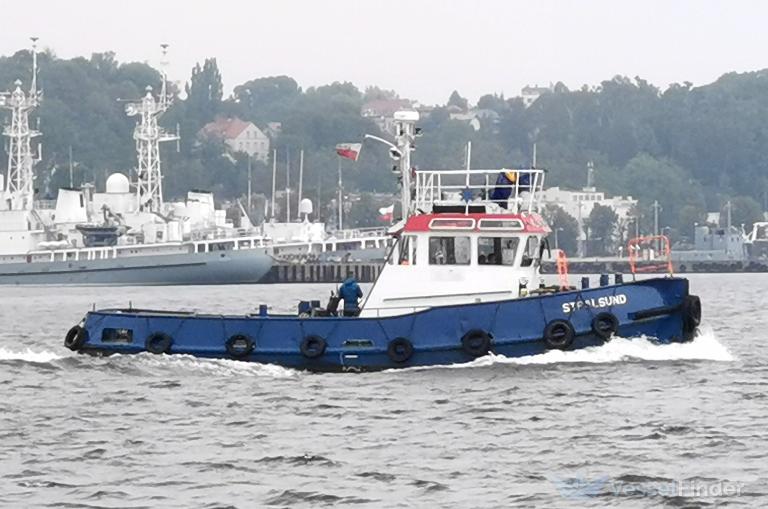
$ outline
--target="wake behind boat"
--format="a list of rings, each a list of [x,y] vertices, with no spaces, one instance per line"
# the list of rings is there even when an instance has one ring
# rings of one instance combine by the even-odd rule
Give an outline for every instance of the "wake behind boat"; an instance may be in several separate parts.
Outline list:
[[[338,316],[333,303],[326,308],[311,300],[300,304],[298,315],[270,315],[262,305],[259,313],[243,316],[225,316],[183,312],[112,309],[93,311],[67,333],[64,344],[72,350],[95,354],[151,352],[238,359],[318,371],[360,371],[466,362],[491,352],[512,357],[541,353],[551,349],[567,350],[602,344],[614,335],[651,337],[662,343],[691,341],[702,317],[699,299],[690,294],[686,278],[667,277],[628,282],[617,276],[612,285],[605,276],[594,289],[585,280],[579,289],[568,284],[566,260],[561,257],[560,283],[549,287],[539,280],[539,265],[548,245],[546,238],[551,230],[538,212],[546,172],[539,168],[413,172],[410,162],[418,113],[401,111],[395,115],[397,138],[391,148],[400,159],[401,207],[405,217],[390,230],[396,242],[379,277],[356,316]]]

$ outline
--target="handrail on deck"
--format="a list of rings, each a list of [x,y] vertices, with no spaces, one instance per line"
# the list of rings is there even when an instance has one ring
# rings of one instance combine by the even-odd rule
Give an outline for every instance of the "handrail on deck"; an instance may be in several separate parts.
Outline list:
[[[637,273],[664,270],[671,276],[673,275],[673,266],[671,256],[671,244],[669,238],[664,235],[655,235],[651,236],[644,236],[632,238],[628,241],[627,250],[631,272],[634,277]],[[645,260],[641,253],[646,253],[649,257]]]
[[[528,168],[526,169],[486,169],[464,170],[420,170],[416,172],[415,205],[417,209],[426,210],[436,203],[444,203],[463,204],[468,210],[471,205],[495,204],[512,212],[535,212],[539,210],[546,172],[542,169]]]

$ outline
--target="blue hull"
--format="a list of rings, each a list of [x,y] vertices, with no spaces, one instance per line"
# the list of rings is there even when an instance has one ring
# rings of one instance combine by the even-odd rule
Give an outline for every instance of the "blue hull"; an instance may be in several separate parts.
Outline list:
[[[647,336],[663,343],[688,341],[692,338],[700,319],[700,305],[697,298],[688,294],[688,280],[680,278],[656,278],[635,282],[496,302],[437,307],[406,315],[376,318],[308,317],[278,315],[262,316],[227,316],[139,310],[102,310],[88,313],[82,325],[71,329],[65,344],[74,350],[96,354],[153,352],[183,354],[209,358],[230,358],[316,371],[362,371],[394,368],[464,363],[489,352],[514,357],[538,354],[554,348],[575,349],[602,344],[612,332],[623,337]]]

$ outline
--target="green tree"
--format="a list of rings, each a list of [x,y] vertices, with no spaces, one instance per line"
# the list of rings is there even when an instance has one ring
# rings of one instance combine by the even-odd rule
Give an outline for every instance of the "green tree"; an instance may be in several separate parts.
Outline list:
[[[613,254],[615,245],[615,239],[618,222],[618,216],[612,208],[595,203],[587,221],[589,230],[588,235],[588,240],[590,247],[590,254],[606,255]]]
[[[468,110],[468,103],[467,99],[462,97],[455,89],[451,94],[448,101],[447,106],[454,106],[464,111]]]
[[[702,207],[694,205],[686,205],[681,208],[679,215],[679,219],[674,228],[682,241],[692,243],[694,239],[694,229],[696,225],[703,225],[706,219],[706,210]]]
[[[202,67],[197,63],[193,69],[190,81],[186,86],[186,93],[187,97],[185,103],[187,117],[194,123],[195,130],[211,120],[219,113],[223,96],[223,89],[222,78],[215,58],[206,58]]]
[[[544,216],[553,231],[550,237],[553,243],[551,247],[560,249],[572,255],[576,254],[578,250],[578,239],[579,233],[578,222],[560,206],[554,205],[548,205],[544,211]]]
[[[742,224],[747,231],[750,231],[754,222],[763,221],[763,214],[759,203],[753,198],[746,196],[738,196],[730,200],[731,206],[731,224],[739,228]],[[727,222],[727,206],[725,203],[721,209],[720,220],[722,226],[726,226]]]
[[[347,222],[352,228],[360,228],[380,226],[383,224],[379,219],[378,208],[382,205],[377,205],[373,199],[373,196],[369,193],[361,193],[359,200],[353,202],[348,213]]]
[[[498,113],[503,113],[509,108],[508,104],[504,98],[503,94],[499,95],[493,94],[487,94],[479,98],[477,105],[477,107],[483,109],[489,109],[494,111]]]

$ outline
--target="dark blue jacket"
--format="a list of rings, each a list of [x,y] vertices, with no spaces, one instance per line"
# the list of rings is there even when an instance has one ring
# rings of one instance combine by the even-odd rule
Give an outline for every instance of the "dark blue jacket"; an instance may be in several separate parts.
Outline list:
[[[344,302],[344,310],[354,310],[358,308],[358,299],[363,296],[363,292],[355,280],[356,279],[350,277],[343,281],[342,285],[339,288],[339,296]]]

